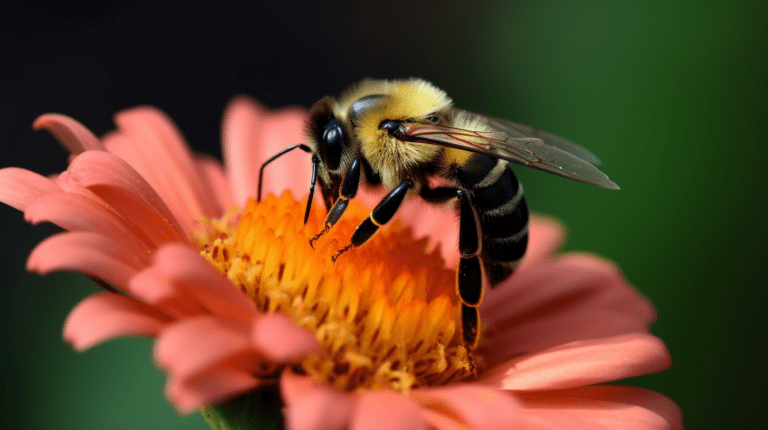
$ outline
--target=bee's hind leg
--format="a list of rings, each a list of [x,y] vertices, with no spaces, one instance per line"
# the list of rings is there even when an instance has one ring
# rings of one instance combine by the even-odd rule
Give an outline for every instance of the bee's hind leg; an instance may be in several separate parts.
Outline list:
[[[483,297],[483,278],[481,262],[479,256],[481,249],[481,232],[478,213],[468,196],[466,191],[460,188],[444,187],[431,188],[425,187],[420,190],[420,195],[426,201],[433,203],[443,203],[453,198],[459,199],[460,213],[459,248],[461,257],[457,271],[456,286],[458,295],[462,303],[461,319],[463,336],[466,343],[473,347],[477,345],[479,338],[479,332],[480,318],[478,309]]]
[[[389,192],[373,210],[368,218],[365,219],[355,230],[349,244],[338,251],[331,257],[334,262],[344,252],[351,248],[360,246],[370,239],[380,226],[385,224],[390,221],[400,206],[408,190],[413,186],[413,182],[409,179],[405,179],[395,188]]]
[[[345,177],[339,196],[330,210],[327,215],[324,224],[324,228],[317,234],[310,239],[309,244],[314,249],[314,242],[330,230],[340,219],[348,207],[349,199],[354,198],[357,192],[360,180],[360,172],[361,160],[358,156],[353,161]]]

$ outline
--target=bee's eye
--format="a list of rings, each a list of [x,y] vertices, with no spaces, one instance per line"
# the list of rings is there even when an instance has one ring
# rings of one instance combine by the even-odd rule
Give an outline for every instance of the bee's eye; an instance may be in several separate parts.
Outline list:
[[[339,167],[342,149],[345,143],[344,140],[344,132],[340,123],[333,117],[324,127],[322,137],[324,160],[327,167],[331,170],[335,170]]]
[[[404,134],[405,132],[400,121],[392,120],[385,120],[380,123],[379,129],[387,130],[391,136],[395,136]]]

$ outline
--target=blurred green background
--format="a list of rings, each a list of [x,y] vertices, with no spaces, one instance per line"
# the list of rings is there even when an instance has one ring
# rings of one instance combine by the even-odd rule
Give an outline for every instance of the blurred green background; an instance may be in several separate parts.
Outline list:
[[[524,168],[517,169],[532,210],[560,217],[569,227],[568,250],[588,250],[618,262],[628,279],[655,303],[659,316],[653,332],[667,343],[674,361],[673,370],[628,381],[667,394],[681,406],[687,429],[766,428],[765,354],[768,283],[760,266],[766,260],[766,154],[768,82],[767,2],[642,2],[372,3],[350,7],[338,1],[299,8],[276,1],[251,4],[249,9],[167,9],[123,2],[80,9],[72,5],[4,2],[0,10],[4,78],[0,88],[1,167],[22,166],[48,175],[66,168],[66,155],[49,136],[29,130],[36,115],[55,110],[75,117],[98,133],[109,131],[113,112],[138,104],[155,104],[173,116],[196,150],[218,155],[220,116],[229,96],[248,93],[273,107],[294,104],[306,105],[363,77],[424,77],[447,91],[459,106],[543,128],[590,148],[603,160],[602,170],[623,188],[619,191],[603,190]],[[91,429],[207,429],[200,416],[180,418],[163,398],[164,375],[151,364],[151,342],[144,339],[115,340],[78,355],[60,339],[63,320],[74,304],[97,288],[82,276],[64,273],[41,277],[24,272],[25,259],[34,245],[56,230],[50,226],[26,226],[20,213],[2,205],[0,215],[2,341],[0,428]]]

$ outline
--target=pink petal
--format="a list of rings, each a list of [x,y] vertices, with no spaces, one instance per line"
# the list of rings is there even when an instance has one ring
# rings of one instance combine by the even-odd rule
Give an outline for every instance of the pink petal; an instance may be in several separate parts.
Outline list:
[[[80,194],[64,193],[54,193],[37,199],[27,206],[25,213],[25,217],[28,222],[35,224],[46,221],[51,222],[69,231],[88,231],[119,240],[126,251],[138,254],[145,254],[155,247],[155,243],[147,243],[138,235],[124,218],[102,205]]]
[[[198,168],[206,181],[214,191],[212,197],[215,198],[218,206],[218,215],[214,216],[217,218],[224,214],[229,208],[235,204],[231,186],[222,166],[219,162],[211,158],[207,157],[197,156],[197,162]]]
[[[129,150],[137,155],[130,160],[137,163],[133,166],[153,187],[173,211],[179,220],[185,223],[186,230],[190,231],[202,215],[209,218],[220,215],[213,189],[200,172],[193,156],[181,134],[170,119],[159,110],[149,107],[132,108],[115,115],[115,121],[119,128],[119,132],[128,138],[131,143]]]
[[[303,131],[307,113],[298,109],[290,109],[269,113],[252,99],[245,97],[238,97],[230,103],[224,115],[222,130],[223,154],[227,172],[229,172],[236,203],[243,206],[249,198],[255,198],[257,194],[259,170],[263,162],[280,150],[292,145],[307,142]],[[297,196],[305,195],[308,191],[311,169],[308,155],[299,150],[295,150],[271,164],[265,171],[263,194],[289,189]]]
[[[513,275],[511,279],[486,295],[486,299],[481,308],[481,313],[494,331],[490,341],[488,359],[495,363],[523,353],[530,353],[575,340],[647,330],[655,318],[655,312],[651,304],[628,284],[616,266],[596,257],[584,254],[571,254],[537,264],[537,270]],[[514,344],[518,348],[508,348]]]
[[[89,190],[134,224],[137,230],[145,232],[158,243],[188,240],[188,234],[179,223],[160,197],[152,188],[135,170],[122,160],[109,153],[98,151],[87,151],[74,158],[68,170],[69,180]]]
[[[59,270],[72,270],[99,278],[114,285],[121,286],[127,285],[129,279],[149,262],[144,260],[142,255],[136,255],[123,249],[120,242],[94,233],[83,232],[60,233],[43,241],[32,251],[27,263],[28,270],[43,273]]]
[[[566,312],[560,312],[516,326],[512,329],[495,332],[487,340],[487,351],[484,357],[488,366],[495,366],[516,357],[539,352],[575,341],[606,338],[634,333],[648,333],[647,323],[620,311],[595,309],[587,311],[576,309],[571,309]]]
[[[37,130],[44,129],[50,132],[71,154],[76,155],[89,150],[105,150],[99,139],[88,129],[79,122],[67,116],[59,114],[46,114],[37,118],[33,124],[33,129]]]
[[[518,428],[521,423],[521,408],[513,394],[485,387],[475,384],[461,384],[437,388],[416,389],[411,396],[424,407],[447,418],[453,419],[455,424],[461,424],[474,429],[499,429]],[[429,419],[429,415],[424,417]]]
[[[457,214],[452,207],[438,207],[425,202],[419,198],[414,197],[406,201],[403,208],[398,211],[398,215],[412,230],[415,238],[426,237],[429,241],[429,248],[439,247],[442,256],[445,260],[448,267],[457,266],[459,258],[458,247],[458,221]],[[372,207],[378,204],[378,200],[367,203]]]
[[[171,281],[168,277],[155,267],[150,266],[131,278],[127,286],[127,290],[130,294],[147,303],[150,304],[165,314],[177,319],[181,319],[187,317],[206,314],[206,310],[192,298],[184,295]]]
[[[514,273],[512,277],[494,289],[489,289],[483,308],[483,315],[496,321],[504,321],[508,324],[512,318],[519,319],[529,315],[536,316],[536,311],[548,313],[559,301],[573,301],[583,296],[588,296],[609,288],[617,288],[621,285],[628,286],[615,265],[600,258],[585,254],[570,253],[539,264],[536,270],[523,273]]]
[[[28,205],[36,199],[43,196],[55,193],[61,193],[63,190],[53,181],[35,173],[21,168],[10,167],[0,169],[0,201],[19,210],[25,210]]]
[[[247,330],[245,326],[210,316],[200,316],[188,318],[173,324],[161,333],[155,347],[155,358],[159,366],[166,370],[177,380],[188,379],[199,375],[210,369],[220,365],[236,356],[247,353],[251,349]]]
[[[560,249],[565,240],[566,234],[565,226],[557,219],[546,216],[536,214],[532,214],[530,220],[529,241],[524,259],[520,268],[516,271],[516,275],[523,273]]]
[[[258,386],[260,381],[248,371],[234,367],[222,366],[222,367],[214,369],[193,379],[176,379],[170,376],[166,386],[166,395],[175,405],[180,412],[184,414],[192,413],[204,406],[222,402],[229,398],[248,391]]]
[[[253,326],[252,339],[254,343],[265,357],[276,362],[286,362],[296,360],[321,349],[321,345],[312,332],[299,325],[289,317],[279,312],[264,315],[257,319]]]
[[[421,414],[420,406],[412,399],[397,392],[386,390],[378,390],[376,391],[363,391],[357,394],[357,400],[351,421],[351,430],[358,430],[421,429],[427,429],[427,424]]]
[[[181,244],[169,244],[162,247],[156,252],[154,266],[169,279],[178,290],[180,294],[194,300],[211,313],[222,317],[235,319],[248,324],[254,320],[259,314],[250,299],[238,288],[199,255],[198,251]]]
[[[341,392],[323,383],[316,382],[310,376],[300,376],[288,371],[284,371],[280,379],[280,391],[285,404],[284,413],[288,428],[292,430],[325,430],[346,429],[354,404],[354,395]]]
[[[245,97],[237,97],[230,102],[225,111],[222,127],[222,149],[225,166],[230,178],[236,203],[243,206],[248,199],[256,195],[258,183],[258,168],[257,164],[258,142],[258,130],[264,120],[266,113],[264,109],[252,99]],[[266,160],[267,156],[261,159]]]
[[[625,378],[658,372],[668,369],[671,365],[671,360],[665,345],[662,341],[650,334],[632,334],[610,338],[575,342],[545,351],[521,357],[490,370],[481,375],[481,381],[503,389],[518,390],[551,390],[577,387],[618,380]]]
[[[291,145],[308,142],[305,133],[305,125],[307,118],[306,110],[296,108],[285,108],[280,110],[269,113],[268,120],[261,129],[258,144],[257,166],[261,166],[264,161],[278,151]],[[284,190],[290,190],[294,196],[306,196],[309,190],[311,175],[311,159],[309,155],[300,150],[295,150],[291,153],[285,155],[272,163],[265,169],[263,189],[264,194],[273,193],[278,195]]]
[[[81,351],[89,348],[96,344],[112,338],[123,336],[138,336],[155,337],[159,332],[170,320],[150,306],[124,295],[112,293],[98,293],[90,296],[79,303],[71,312],[65,322],[63,332],[64,339],[73,345],[76,350]]]
[[[471,428],[459,422],[456,417],[452,417],[444,413],[429,409],[422,409],[422,415],[430,430],[471,430]]]
[[[524,410],[525,428],[590,429],[619,429],[642,430],[682,429],[682,414],[675,403],[661,394],[641,388],[618,386],[592,386],[549,392],[520,394]]]

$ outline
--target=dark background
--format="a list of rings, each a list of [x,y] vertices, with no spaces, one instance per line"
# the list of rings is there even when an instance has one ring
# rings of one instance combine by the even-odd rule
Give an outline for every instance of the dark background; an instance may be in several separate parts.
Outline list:
[[[675,366],[670,371],[629,381],[667,394],[682,407],[687,428],[762,428],[768,420],[765,405],[768,282],[765,277],[766,203],[766,161],[768,57],[766,46],[767,2],[584,4],[538,1],[482,4],[397,2],[350,6],[335,2],[300,7],[277,2],[251,2],[250,9],[213,4],[198,9],[189,2],[179,9],[129,3],[82,7],[66,3],[3,3],[0,7],[0,119],[1,167],[18,166],[49,174],[66,169],[66,154],[48,134],[31,132],[33,118],[48,111],[71,115],[99,134],[112,129],[112,113],[141,103],[162,107],[177,123],[195,150],[219,155],[219,120],[229,98],[238,93],[250,94],[272,108],[296,103],[304,106],[361,78],[424,77],[447,91],[459,106],[541,127],[586,146],[603,158],[603,170],[623,189],[611,192],[524,168],[518,169],[531,209],[561,218],[569,226],[568,250],[588,250],[615,260],[632,283],[655,303],[659,316],[653,331],[668,344]],[[49,226],[28,226],[19,212],[2,205],[0,230],[2,339],[0,427],[61,429],[208,428],[199,416],[180,418],[163,398],[164,376],[151,363],[151,341],[143,339],[113,341],[78,355],[60,339],[63,320],[74,304],[97,288],[82,276],[64,273],[41,277],[24,272],[25,259],[35,244],[56,230]]]

